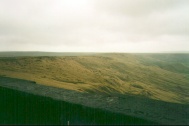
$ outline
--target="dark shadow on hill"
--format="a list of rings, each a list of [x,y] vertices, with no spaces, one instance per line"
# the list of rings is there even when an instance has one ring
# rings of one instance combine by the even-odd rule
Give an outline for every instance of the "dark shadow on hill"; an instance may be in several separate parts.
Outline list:
[[[100,92],[81,93],[79,92],[64,89],[60,88],[50,87],[38,84],[32,81],[30,81],[12,78],[0,76],[0,124],[67,124],[68,120],[72,124],[157,124],[154,122],[158,122],[160,124],[189,124],[189,104],[183,104],[173,103],[150,99],[145,97],[127,94],[122,95],[118,93],[104,94],[100,94]]]
[[[65,126],[68,122],[71,124],[156,124],[153,122],[125,115],[102,110],[93,108],[85,107],[81,105],[74,104],[62,101],[55,100],[47,97],[39,96],[19,91],[2,87],[0,87],[0,124],[65,124]]]

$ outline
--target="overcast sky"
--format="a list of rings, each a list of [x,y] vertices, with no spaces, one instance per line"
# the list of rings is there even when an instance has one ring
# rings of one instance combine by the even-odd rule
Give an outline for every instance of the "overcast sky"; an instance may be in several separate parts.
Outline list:
[[[0,0],[0,51],[45,51],[68,52],[147,52],[182,51],[189,51],[189,0]]]

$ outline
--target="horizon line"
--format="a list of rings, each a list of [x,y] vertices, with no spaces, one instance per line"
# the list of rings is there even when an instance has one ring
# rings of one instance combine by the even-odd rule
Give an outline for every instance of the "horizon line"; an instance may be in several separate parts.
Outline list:
[[[73,51],[61,51],[63,52],[59,51],[0,51],[0,53],[7,52],[5,53],[10,52],[21,52],[19,53],[26,52],[34,52],[38,53],[36,52],[41,53],[39,52],[44,53],[189,53],[189,51],[166,51],[152,52],[125,52],[111,51],[113,52],[109,51],[103,51],[93,52],[89,52],[83,51],[85,52],[77,51],[73,52],[75,51],[71,52]]]

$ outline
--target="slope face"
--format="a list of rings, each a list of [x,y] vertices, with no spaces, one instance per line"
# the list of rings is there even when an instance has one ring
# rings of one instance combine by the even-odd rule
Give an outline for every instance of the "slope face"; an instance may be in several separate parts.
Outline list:
[[[126,125],[131,124],[137,125],[148,124],[181,125],[189,124],[189,118],[188,120],[189,112],[189,105],[174,103],[160,101],[138,96],[128,95],[111,96],[105,95],[86,93],[81,93],[76,91],[63,89],[64,88],[57,88],[49,86],[40,85],[31,81],[24,80],[6,77],[0,77],[0,87],[1,99],[3,104],[0,104],[1,114],[0,122],[2,121],[3,123],[8,122],[10,124],[21,124],[21,122],[25,122],[25,124],[38,124],[42,122],[46,124],[53,124],[60,123],[67,124],[67,120],[70,120],[71,124],[96,124],[114,124],[118,125],[122,124]],[[44,96],[38,101],[32,101],[33,98],[28,96],[32,94],[39,98],[39,97]],[[53,104],[57,107],[49,106],[47,105],[56,101],[61,101],[60,107],[56,105],[59,103]],[[45,103],[44,100],[48,98],[53,99],[49,103]],[[17,92],[18,90],[21,94],[20,96],[12,92]],[[26,96],[26,101],[20,100],[24,97],[24,93]],[[35,104],[40,102],[44,104],[39,108],[40,104]],[[99,112],[98,110],[103,110],[104,114]],[[80,109],[77,109],[77,106],[80,106]],[[27,103],[27,106],[22,104]],[[70,114],[73,116],[70,119]],[[49,123],[50,120],[54,122]],[[85,109],[88,107],[90,110]],[[20,115],[15,117],[14,115]],[[88,111],[90,113],[85,113]],[[111,118],[106,118],[109,116]],[[115,115],[114,117],[111,115]]]
[[[170,54],[96,54],[89,56],[75,56],[49,57],[45,56],[37,57],[18,57],[0,58],[0,75],[5,75],[11,77],[34,81],[40,84],[45,85],[79,91],[81,92],[98,93],[114,95],[120,95],[129,94],[140,95],[148,98],[170,102],[188,104],[189,98],[189,65],[188,54],[182,54],[178,55]]]

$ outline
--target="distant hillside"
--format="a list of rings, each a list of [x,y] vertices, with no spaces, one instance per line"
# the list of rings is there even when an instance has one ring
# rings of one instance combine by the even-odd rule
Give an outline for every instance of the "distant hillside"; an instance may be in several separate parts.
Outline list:
[[[49,56],[46,56],[49,53],[45,53],[45,56],[40,56],[43,53],[39,53],[37,57],[35,53],[33,58],[32,55],[26,56],[27,53],[21,55],[24,55],[19,57],[0,57],[0,75],[3,75],[16,78],[35,81],[40,84],[45,85],[79,91],[80,92],[97,93],[113,95],[126,94],[130,94],[139,95],[147,98],[165,101],[185,104],[189,104],[189,54],[135,54],[113,53],[99,53],[95,54],[89,53],[83,53],[79,54],[75,53],[63,54],[57,54],[54,56],[55,53],[49,54]]]
[[[33,56],[38,56],[36,57],[41,56],[78,56],[87,55],[91,55],[95,53],[88,53],[82,52],[84,53],[80,52],[79,53],[75,52],[37,52],[29,51],[25,52],[19,51],[12,51],[10,52],[0,52],[0,57],[19,57],[28,56],[32,57]]]

